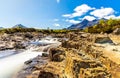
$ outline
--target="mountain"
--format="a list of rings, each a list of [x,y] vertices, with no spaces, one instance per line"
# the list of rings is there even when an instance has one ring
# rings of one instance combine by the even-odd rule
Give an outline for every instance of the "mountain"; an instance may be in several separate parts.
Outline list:
[[[0,29],[3,29],[3,27],[0,27]]]
[[[98,23],[100,21],[96,19],[92,21],[90,21],[86,19],[83,20],[83,21],[77,24],[74,24],[67,28],[68,29],[83,29],[87,27],[92,26]]]
[[[21,24],[18,24],[12,27],[13,28],[28,28],[26,27],[25,26]]]

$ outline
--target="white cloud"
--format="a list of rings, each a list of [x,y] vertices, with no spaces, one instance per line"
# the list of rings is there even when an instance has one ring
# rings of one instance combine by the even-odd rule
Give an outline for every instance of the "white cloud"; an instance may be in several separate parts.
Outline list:
[[[102,7],[98,9],[92,7],[87,5],[88,4],[81,4],[83,5],[77,6],[74,10],[74,12],[70,14],[65,14],[61,16],[68,18],[68,19],[64,21],[68,22],[72,24],[76,24],[79,23],[84,19],[86,19],[90,21],[97,19],[105,18],[106,19],[111,19],[109,18],[116,19],[120,19],[120,16],[116,16],[116,12],[113,8],[107,7]],[[86,14],[86,13],[90,13],[82,18],[79,16],[82,16]],[[80,20],[76,20],[72,18],[76,17]]]
[[[58,4],[59,2],[60,4],[60,0],[56,0]]]
[[[55,23],[54,22],[53,26],[59,27],[60,25],[61,24]]]
[[[61,16],[66,17],[72,18],[70,17],[73,15],[70,14],[65,14]]]
[[[109,18],[116,19],[120,19],[120,16],[110,15],[103,18],[107,19],[111,19]]]
[[[92,8],[86,4],[81,4],[83,5],[78,6],[73,10],[76,12],[82,11],[80,12],[86,12],[90,10],[91,10],[96,8]]]
[[[120,19],[120,16],[116,16],[118,17],[115,17],[115,19]]]
[[[61,16],[66,17],[72,18],[84,15],[85,14],[89,11],[94,9],[96,9],[89,6],[87,4],[83,4],[79,6],[78,6],[74,9],[74,13],[70,14],[65,14]]]
[[[91,16],[86,16],[82,19],[88,19],[86,20],[92,21],[96,19],[95,17]]]
[[[114,9],[112,8],[106,8],[102,7],[99,9],[97,9],[90,13],[92,15],[99,18],[100,20],[100,18],[111,19],[109,18],[116,19],[120,19],[120,16],[116,16],[115,13],[116,13]]]
[[[54,19],[55,20],[52,20],[56,22],[60,20],[58,19]]]
[[[76,24],[81,22],[76,20],[70,19],[72,20],[67,19],[66,22],[70,22],[68,23],[75,24]]]
[[[90,13],[90,14],[99,18],[103,18],[110,15],[113,15],[115,12],[113,8],[106,8],[102,7],[99,9],[97,9]]]
[[[114,15],[110,15],[108,16],[103,17],[106,19],[115,18],[117,17]]]

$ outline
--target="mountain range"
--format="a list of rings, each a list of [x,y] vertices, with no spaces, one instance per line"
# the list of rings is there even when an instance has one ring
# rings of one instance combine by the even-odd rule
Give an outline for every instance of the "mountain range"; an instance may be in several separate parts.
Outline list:
[[[99,23],[100,22],[98,21],[102,19],[97,19],[90,21],[86,19],[84,19],[84,20],[77,24],[74,24],[67,28],[68,29],[83,29],[87,27],[92,26]],[[103,19],[101,20],[105,20],[107,19]]]
[[[98,24],[101,19],[97,19],[90,21],[86,19],[83,20],[79,23],[78,24],[74,24],[67,28],[68,29],[83,29],[87,27],[92,26],[96,24]],[[27,27],[21,24],[18,24],[12,27],[13,28],[27,28]],[[102,20],[107,20],[103,18]],[[0,27],[1,30],[3,27]]]

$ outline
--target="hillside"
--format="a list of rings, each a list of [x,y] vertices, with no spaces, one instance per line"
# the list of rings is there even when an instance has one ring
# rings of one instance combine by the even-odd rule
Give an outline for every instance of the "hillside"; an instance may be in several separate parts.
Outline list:
[[[108,20],[100,20],[99,23],[90,27],[86,27],[84,30],[85,32],[94,33],[102,33],[100,32],[107,33],[112,33],[116,28],[120,28],[120,19],[110,19]]]

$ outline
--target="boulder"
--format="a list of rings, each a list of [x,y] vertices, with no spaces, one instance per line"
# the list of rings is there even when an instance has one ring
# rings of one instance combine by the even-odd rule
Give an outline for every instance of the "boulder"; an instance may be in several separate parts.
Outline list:
[[[94,39],[94,43],[113,43],[113,42],[110,38],[105,36],[103,36],[99,37],[101,36],[97,37]]]
[[[57,48],[51,48],[49,52],[49,56],[51,61],[61,62],[62,61],[65,59],[65,51],[63,49]]]
[[[120,28],[116,28],[113,32],[113,34],[119,35],[120,33]]]

